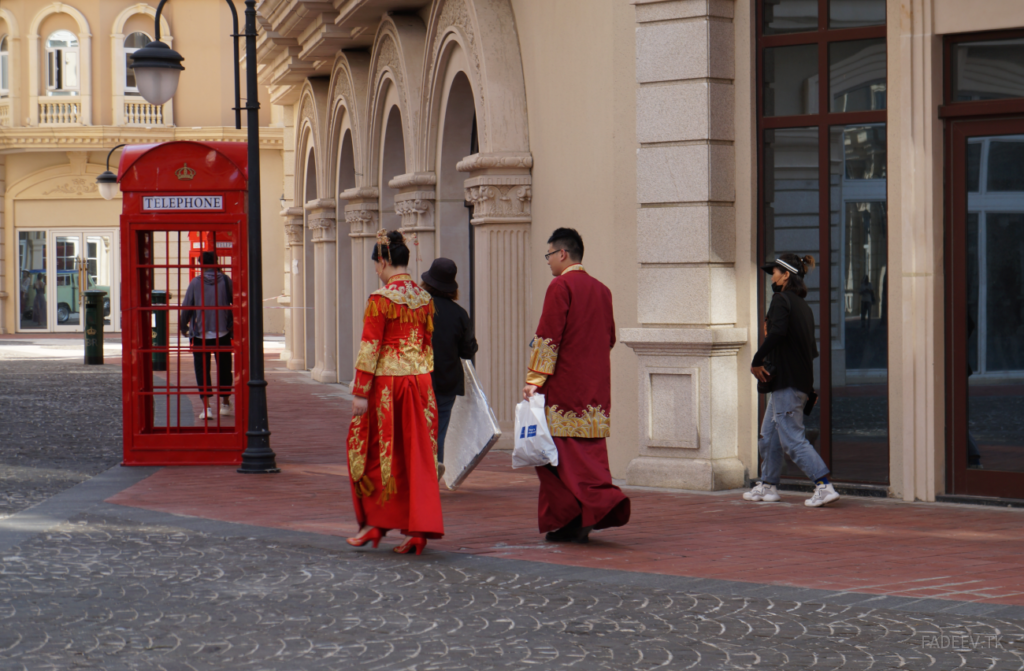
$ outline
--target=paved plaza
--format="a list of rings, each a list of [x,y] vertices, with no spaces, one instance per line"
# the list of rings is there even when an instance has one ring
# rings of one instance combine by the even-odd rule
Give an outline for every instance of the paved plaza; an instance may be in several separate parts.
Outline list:
[[[66,344],[17,344],[0,338],[1,464],[6,505],[0,525],[0,669],[562,669],[1024,669],[1024,510],[844,498],[837,507],[807,511],[799,494],[784,493],[784,504],[745,504],[735,492],[704,494],[630,489],[635,511],[629,527],[594,534],[591,545],[548,545],[536,531],[536,482],[531,472],[511,470],[507,453],[494,453],[459,491],[443,493],[447,534],[417,559],[388,552],[399,540],[388,537],[378,550],[349,548],[343,539],[355,530],[340,439],[348,422],[348,394],[342,387],[319,385],[268,360],[270,419],[281,475],[242,477],[229,468],[123,468],[116,465],[120,450],[118,358],[84,373],[78,359],[56,356]],[[11,419],[12,398],[56,402],[46,413],[26,406]],[[45,415],[64,413],[47,431]],[[66,474],[47,479],[40,471]]]

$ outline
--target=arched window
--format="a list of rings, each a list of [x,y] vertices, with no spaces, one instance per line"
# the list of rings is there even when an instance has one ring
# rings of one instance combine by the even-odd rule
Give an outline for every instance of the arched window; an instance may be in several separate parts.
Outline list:
[[[138,95],[138,89],[134,71],[132,68],[132,54],[138,49],[144,47],[152,41],[150,37],[142,32],[134,32],[126,37],[123,44],[125,57],[125,93],[129,95]]]
[[[79,95],[80,79],[80,68],[79,45],[77,37],[71,32],[64,30],[57,30],[46,39],[47,69],[47,96],[60,96]]]
[[[9,94],[9,43],[8,36],[4,35],[0,40],[0,97],[6,98]]]

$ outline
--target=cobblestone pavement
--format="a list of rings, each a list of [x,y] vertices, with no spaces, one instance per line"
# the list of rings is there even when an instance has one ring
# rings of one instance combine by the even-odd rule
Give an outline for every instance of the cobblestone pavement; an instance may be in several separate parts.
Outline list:
[[[274,669],[636,669],[1024,669],[1024,620],[876,609],[836,603],[742,596],[679,588],[671,577],[653,576],[641,584],[616,584],[620,572],[572,569],[571,573],[529,562],[474,558],[435,552],[413,559],[380,551],[352,551],[328,536],[305,543],[310,534],[274,538],[255,528],[221,524],[219,533],[190,530],[186,518],[137,519],[141,512],[105,505],[4,552],[0,582],[0,669]]]
[[[84,366],[81,357],[83,346],[79,340],[47,340],[44,346],[33,340],[0,338],[0,519],[32,506],[119,463],[122,450],[121,368],[117,358],[105,366]]]

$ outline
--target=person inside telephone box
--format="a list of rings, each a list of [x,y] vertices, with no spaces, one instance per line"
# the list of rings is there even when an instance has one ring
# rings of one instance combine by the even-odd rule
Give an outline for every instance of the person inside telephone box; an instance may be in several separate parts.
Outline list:
[[[233,281],[217,267],[216,253],[205,250],[200,256],[201,274],[191,280],[181,305],[184,309],[180,316],[179,327],[182,334],[190,340],[196,377],[203,403],[200,419],[213,419],[217,414],[210,408],[209,399],[214,393],[212,385],[212,358],[216,359],[218,384],[216,393],[220,396],[219,412],[221,416],[231,416],[232,358],[230,349],[232,341],[233,315],[230,307],[233,303]]]

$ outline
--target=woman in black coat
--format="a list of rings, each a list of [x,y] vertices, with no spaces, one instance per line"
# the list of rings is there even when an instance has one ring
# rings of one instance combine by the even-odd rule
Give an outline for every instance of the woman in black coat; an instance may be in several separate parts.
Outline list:
[[[444,474],[444,445],[453,406],[457,396],[465,394],[465,383],[461,359],[471,359],[478,349],[471,320],[466,310],[454,301],[458,299],[457,266],[452,260],[445,258],[436,258],[429,269],[421,275],[423,288],[433,297],[435,307],[434,326],[432,341],[434,356],[434,368],[431,374],[438,410],[438,478]]]

